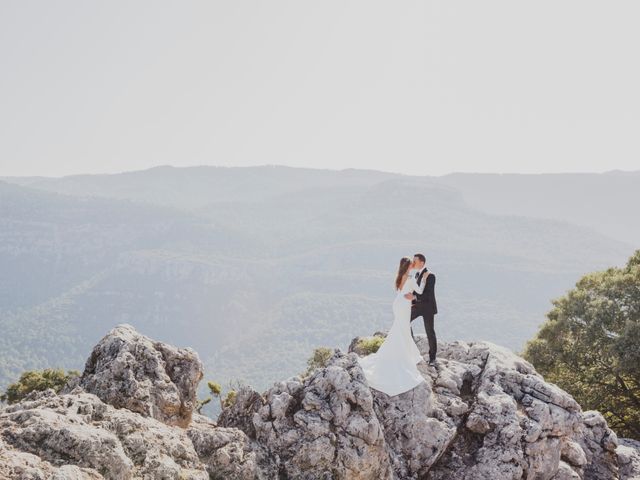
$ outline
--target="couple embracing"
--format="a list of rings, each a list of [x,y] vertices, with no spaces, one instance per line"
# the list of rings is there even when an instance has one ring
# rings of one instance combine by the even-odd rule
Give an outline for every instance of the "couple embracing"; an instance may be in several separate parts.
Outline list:
[[[435,293],[435,275],[426,268],[426,260],[423,254],[417,253],[413,258],[403,257],[400,261],[395,283],[396,296],[393,302],[394,320],[385,340],[376,353],[360,358],[359,362],[370,386],[391,396],[400,394],[412,389],[424,380],[416,365],[423,360],[413,338],[412,321],[422,316],[429,343],[429,365],[435,368],[437,344],[434,326],[434,316],[437,312]]]

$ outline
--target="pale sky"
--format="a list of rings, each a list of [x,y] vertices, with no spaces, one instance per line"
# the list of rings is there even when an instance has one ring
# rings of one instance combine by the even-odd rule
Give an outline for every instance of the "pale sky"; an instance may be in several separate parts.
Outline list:
[[[0,175],[59,175],[136,170],[162,164],[181,166],[203,164],[237,166],[271,164],[325,168],[365,168],[406,173],[439,175],[453,171],[492,172],[546,172],[640,170],[640,4],[637,0],[604,2],[600,0],[478,1],[277,0],[173,1],[0,0]]]

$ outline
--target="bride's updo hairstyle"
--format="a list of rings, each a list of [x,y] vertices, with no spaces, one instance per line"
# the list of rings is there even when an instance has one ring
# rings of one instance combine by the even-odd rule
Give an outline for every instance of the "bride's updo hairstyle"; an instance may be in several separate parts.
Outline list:
[[[396,290],[399,290],[402,284],[402,279],[409,269],[413,260],[409,257],[402,257],[399,264],[397,276],[395,282]]]

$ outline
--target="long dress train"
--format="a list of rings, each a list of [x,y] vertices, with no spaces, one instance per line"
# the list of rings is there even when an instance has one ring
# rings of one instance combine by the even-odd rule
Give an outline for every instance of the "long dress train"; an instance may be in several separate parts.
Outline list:
[[[418,284],[411,274],[398,292],[393,302],[394,320],[385,340],[377,352],[358,359],[370,387],[392,396],[411,390],[425,380],[415,366],[423,359],[411,335],[410,325],[411,309],[411,301],[405,298],[404,295],[413,291],[421,293],[426,283],[426,274],[421,285]]]

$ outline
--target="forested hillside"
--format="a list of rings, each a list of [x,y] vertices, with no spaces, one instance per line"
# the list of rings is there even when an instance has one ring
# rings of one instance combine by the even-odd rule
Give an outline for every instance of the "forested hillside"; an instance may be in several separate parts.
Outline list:
[[[194,347],[204,359],[207,377],[222,382],[238,378],[261,388],[276,379],[303,370],[310,351],[319,345],[346,345],[353,337],[389,327],[393,274],[400,256],[423,251],[438,279],[437,292],[440,311],[436,327],[441,339],[485,339],[519,350],[533,334],[551,306],[550,299],[562,295],[583,273],[623,262],[633,249],[632,244],[565,221],[487,214],[466,200],[463,192],[435,180],[360,171],[329,172],[273,167],[235,169],[165,167],[119,175],[15,179],[0,184],[0,387],[17,378],[23,370],[50,366],[80,369],[89,349],[102,333],[121,321],[131,323],[141,332],[178,345]]]

